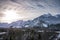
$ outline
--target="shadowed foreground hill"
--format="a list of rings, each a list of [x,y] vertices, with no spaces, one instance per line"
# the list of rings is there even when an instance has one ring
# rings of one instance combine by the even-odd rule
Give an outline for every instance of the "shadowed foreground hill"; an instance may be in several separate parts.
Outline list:
[[[37,29],[33,28],[8,28],[3,30],[7,30],[2,32],[6,32],[5,36],[3,35],[2,35],[4,40],[50,40],[53,39],[49,37],[53,36],[53,37],[57,35],[58,34],[53,31],[50,31],[47,29],[35,28]],[[48,31],[48,32],[47,33],[47,31]],[[1,35],[0,34],[0,36],[1,36]]]

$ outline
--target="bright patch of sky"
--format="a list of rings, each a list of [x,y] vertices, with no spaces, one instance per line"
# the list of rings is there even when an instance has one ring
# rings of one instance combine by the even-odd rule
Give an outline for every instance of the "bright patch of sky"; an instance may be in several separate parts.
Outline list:
[[[20,15],[18,17],[16,20],[31,20],[39,16],[43,15],[43,14],[51,13],[52,15],[60,14],[60,0],[0,0],[0,22],[3,22],[4,21],[4,22],[7,22],[7,20],[6,19],[4,19],[4,17],[5,15],[3,14],[3,11],[5,11],[5,10],[16,10],[17,12],[16,14]],[[10,19],[10,20],[8,20],[8,22],[13,22],[14,20],[12,20]],[[12,19],[15,17],[12,17]],[[19,17],[22,17],[22,18],[19,18]],[[3,21],[2,18],[3,18]],[[11,20],[11,21],[10,20]]]

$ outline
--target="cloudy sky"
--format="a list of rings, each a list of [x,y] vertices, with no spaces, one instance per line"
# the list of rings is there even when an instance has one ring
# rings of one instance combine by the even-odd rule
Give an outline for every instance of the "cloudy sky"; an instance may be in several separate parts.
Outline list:
[[[31,20],[35,18],[44,14],[51,13],[53,15],[60,14],[60,0],[0,0],[0,22],[8,22],[8,23],[19,20]]]

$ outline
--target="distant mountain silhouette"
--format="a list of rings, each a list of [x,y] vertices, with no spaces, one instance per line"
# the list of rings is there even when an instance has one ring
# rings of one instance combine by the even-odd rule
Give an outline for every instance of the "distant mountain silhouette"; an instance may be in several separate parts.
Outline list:
[[[9,26],[9,24],[7,23],[0,23],[0,28],[8,28]]]

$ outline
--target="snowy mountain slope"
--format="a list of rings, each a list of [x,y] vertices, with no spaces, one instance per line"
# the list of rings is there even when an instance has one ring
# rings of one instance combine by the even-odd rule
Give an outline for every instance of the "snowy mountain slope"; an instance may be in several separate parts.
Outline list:
[[[25,21],[21,20],[19,20],[15,22],[9,23],[11,24],[5,23],[0,23],[0,27],[7,27],[8,25],[8,27],[12,26],[16,26],[21,28],[24,27],[31,27],[36,26],[40,26],[40,24],[42,24],[46,26],[45,24],[48,24],[46,25],[51,24],[56,24],[60,23],[60,15],[59,14],[54,16],[53,16],[50,14],[46,14],[42,15],[32,20]]]

